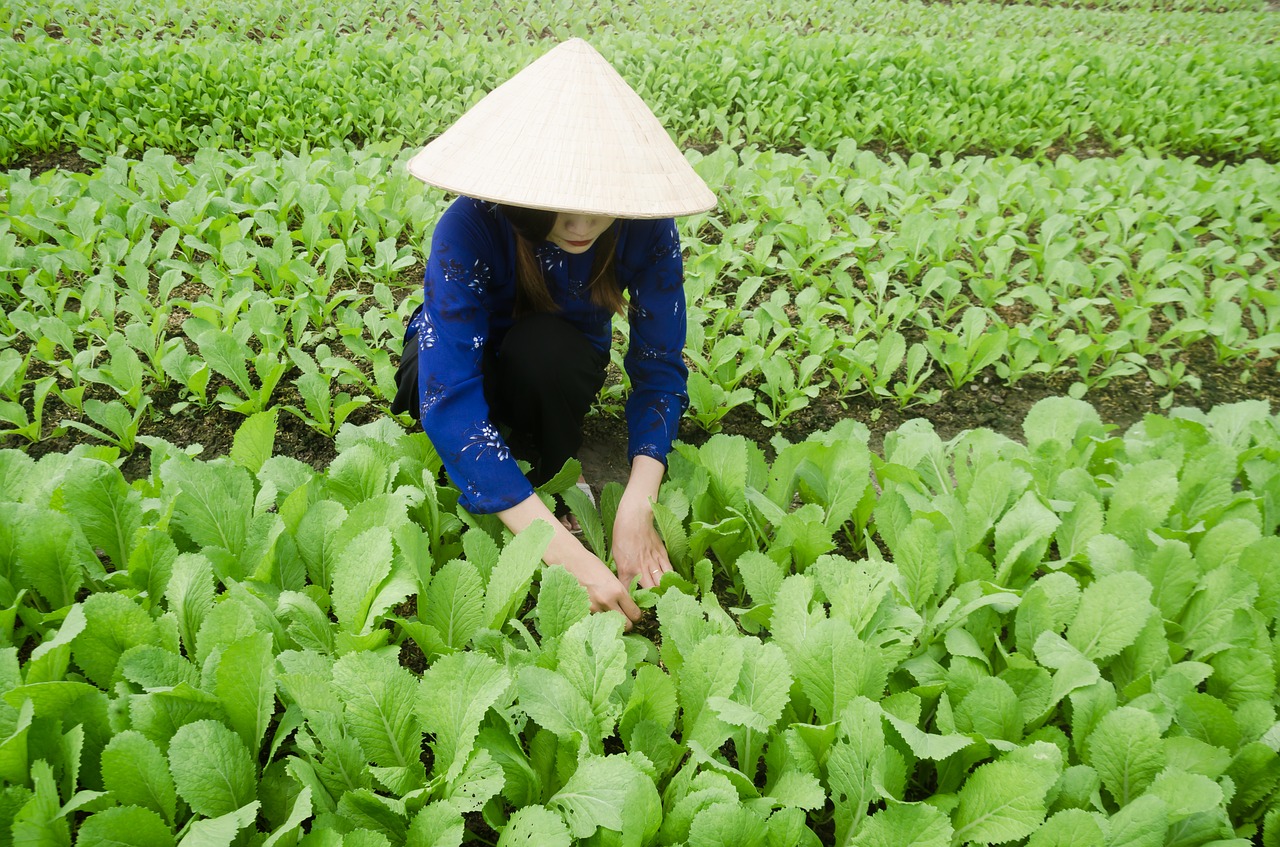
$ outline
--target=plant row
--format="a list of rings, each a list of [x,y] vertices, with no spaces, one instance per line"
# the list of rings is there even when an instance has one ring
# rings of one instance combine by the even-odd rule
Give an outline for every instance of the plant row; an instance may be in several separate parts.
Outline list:
[[[1280,61],[1269,51],[1236,43],[1159,43],[1124,47],[1072,37],[1026,38],[979,32],[965,38],[849,32],[788,37],[764,28],[696,38],[614,32],[592,40],[651,105],[681,144],[832,149],[842,138],[931,153],[985,151],[1038,155],[1054,148],[1140,149],[1213,158],[1276,157],[1280,148]],[[118,151],[138,154],[153,147],[181,154],[208,147],[275,151],[387,140],[417,144],[441,132],[476,99],[545,50],[544,45],[520,42],[492,51],[486,36],[414,30],[388,36],[320,37],[309,31],[264,41],[140,39],[102,45],[41,37],[0,41],[0,163],[11,164],[59,147],[75,148],[95,163]]]
[[[961,36],[979,32],[1038,37],[1059,36],[1065,30],[1084,40],[1184,42],[1205,39],[1264,43],[1277,26],[1259,0],[1043,0],[1022,4],[993,3],[988,0],[941,5],[897,0],[819,0],[803,4],[775,4],[753,0],[732,6],[707,7],[688,0],[659,4],[639,1],[623,7],[565,2],[509,2],[500,7],[454,2],[412,8],[379,0],[343,0],[339,2],[218,0],[215,13],[197,11],[175,0],[134,0],[130,3],[62,0],[34,3],[23,0],[0,10],[0,30],[20,39],[47,37],[61,39],[97,41],[149,38],[206,40],[222,36],[235,39],[276,40],[306,31],[331,37],[396,34],[415,30],[436,31],[444,40],[479,32],[499,42],[512,43],[641,30],[658,35],[699,37],[743,29],[744,25],[793,35],[853,31],[898,34]],[[1098,15],[1098,10],[1126,11],[1124,16]]]
[[[722,200],[714,213],[685,218],[691,418],[712,433],[737,406],[753,409],[770,427],[782,424],[820,395],[842,400],[868,395],[904,407],[936,400],[943,385],[958,388],[990,372],[1011,384],[1029,375],[1071,377],[1078,393],[1122,375],[1144,374],[1168,391],[1198,380],[1181,355],[1201,341],[1246,371],[1280,350],[1280,311],[1272,237],[1280,223],[1280,168],[1260,163],[1208,169],[1190,162],[1137,157],[1032,164],[1009,158],[881,159],[846,142],[830,157],[722,149],[694,162]],[[282,156],[203,152],[187,165],[155,150],[139,161],[112,158],[95,176],[50,172],[32,180],[20,172],[3,177],[0,228],[0,415],[7,437],[36,441],[73,427],[129,451],[147,420],[187,406],[220,406],[247,415],[279,406],[329,436],[361,405],[389,403],[405,314],[415,305],[432,225],[447,199],[404,175],[405,151],[371,148],[360,152],[322,151]],[[605,408],[620,407],[626,375],[603,395]],[[50,398],[60,399],[66,418],[43,415]]]
[[[1117,438],[1082,401],[1044,400],[1025,419],[1026,446],[981,429],[945,443],[918,421],[886,436],[883,457],[866,449],[867,431],[851,422],[793,445],[775,438],[772,459],[738,436],[678,447],[656,514],[677,571],[635,597],[656,619],[644,635],[624,633],[620,615],[589,615],[587,594],[567,572],[538,563],[549,527],[509,537],[496,521],[456,510],[457,489],[436,483],[441,465],[422,433],[406,434],[390,421],[338,433],[339,456],[325,473],[273,453],[274,415],[247,418],[228,457],[206,461],[152,438],[150,472],[129,483],[115,467],[116,450],[82,447],[35,462],[18,450],[0,453],[0,819],[0,832],[14,844],[170,846],[174,844],[452,847],[495,830],[498,844],[979,845],[1006,843],[1119,847],[1280,844],[1280,729],[1276,681],[1280,499],[1280,422],[1259,402],[1149,419]],[[601,511],[572,498],[588,542],[606,556],[619,486],[604,491]],[[541,493],[572,489],[579,469],[570,466]]]

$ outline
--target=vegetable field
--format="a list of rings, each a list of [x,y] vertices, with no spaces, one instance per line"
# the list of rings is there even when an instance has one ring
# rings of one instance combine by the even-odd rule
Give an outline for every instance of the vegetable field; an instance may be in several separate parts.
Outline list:
[[[1280,847],[1280,372],[1280,10],[1258,0],[918,1],[686,2],[392,5],[381,0],[18,2],[0,8],[0,816],[0,846],[425,847],[548,845]],[[713,212],[681,219],[689,309],[690,407],[655,516],[677,572],[636,596],[647,617],[629,634],[616,615],[589,615],[586,594],[566,571],[539,564],[547,537],[463,512],[428,440],[388,413],[403,322],[417,303],[431,226],[450,199],[405,175],[407,157],[500,81],[568,36],[587,37],[654,108],[721,201]],[[606,557],[621,487],[589,462],[601,507],[577,498],[575,466],[544,487],[574,505],[588,545]],[[616,435],[627,381],[617,367],[590,420],[598,441]]]

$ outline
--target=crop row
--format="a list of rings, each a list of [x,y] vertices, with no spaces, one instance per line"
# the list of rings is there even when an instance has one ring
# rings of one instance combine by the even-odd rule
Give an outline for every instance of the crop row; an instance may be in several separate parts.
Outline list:
[[[1213,42],[1125,46],[1064,37],[1020,40],[981,32],[962,39],[874,33],[820,33],[781,40],[770,30],[751,30],[697,39],[617,33],[592,39],[650,104],[683,144],[832,149],[841,139],[932,153],[978,151],[1036,154],[1084,145],[1116,151],[1128,148],[1228,159],[1280,155],[1280,58],[1265,48]],[[95,162],[117,151],[141,152],[156,147],[179,154],[209,147],[275,151],[380,141],[417,144],[442,130],[479,96],[544,50],[525,42],[492,51],[486,37],[462,34],[450,39],[417,30],[390,37],[317,38],[309,31],[265,41],[141,39],[100,46],[85,40],[63,41],[39,35],[21,42],[0,39],[0,163],[12,163],[57,147],[73,147]]]
[[[0,831],[16,844],[165,847],[182,844],[440,847],[497,829],[497,845],[570,843],[790,845],[988,845],[1265,845],[1280,844],[1280,733],[1275,692],[1280,497],[1280,422],[1259,402],[1146,420],[1123,437],[1109,436],[1089,405],[1059,398],[1035,406],[1024,423],[1026,446],[983,430],[946,443],[915,421],[886,436],[883,458],[868,451],[866,430],[849,423],[794,445],[779,441],[773,463],[741,437],[716,436],[700,448],[680,447],[656,513],[677,571],[636,597],[657,619],[643,634],[624,635],[619,615],[589,615],[587,594],[566,571],[538,564],[550,531],[504,535],[497,521],[456,510],[457,489],[435,484],[441,463],[422,433],[406,434],[390,421],[338,433],[339,456],[325,473],[273,454],[274,414],[247,418],[230,456],[206,463],[153,438],[150,471],[130,484],[112,463],[116,450],[88,447],[34,461],[21,452],[0,450]],[[621,490],[613,483],[595,509],[578,509],[588,542],[602,551]],[[574,467],[541,493],[572,487]]]
[[[1197,386],[1180,355],[1196,342],[1210,342],[1221,361],[1263,362],[1280,350],[1280,299],[1273,236],[1280,224],[1280,168],[1260,163],[1208,169],[1187,161],[1133,157],[1035,164],[1009,158],[881,159],[846,142],[830,157],[721,149],[695,163],[722,200],[716,212],[685,219],[692,419],[711,432],[735,406],[754,409],[768,426],[781,424],[820,394],[843,400],[866,394],[905,406],[936,400],[940,382],[959,388],[990,369],[1009,384],[1030,375],[1072,375],[1081,392],[1121,375],[1144,373],[1171,392],[1184,379]],[[172,392],[180,406],[217,404],[247,415],[275,407],[277,386],[294,382],[302,395],[288,410],[327,435],[361,405],[388,403],[404,316],[415,303],[432,224],[447,199],[404,175],[405,151],[371,149],[282,156],[203,152],[189,165],[153,150],[140,161],[113,158],[94,176],[49,172],[33,180],[20,172],[3,177],[0,228],[0,394],[6,435],[38,441],[64,425],[41,414],[51,395],[74,413],[66,423],[130,450],[157,393]],[[616,404],[626,381],[606,389],[605,406]]]
[[[37,3],[21,0],[0,9],[0,30],[22,38],[46,35],[59,39],[103,41],[151,38],[207,40],[218,36],[256,40],[285,38],[306,31],[327,36],[395,35],[404,31],[425,30],[448,40],[464,34],[481,34],[503,43],[631,31],[686,38],[753,28],[797,37],[819,32],[856,32],[964,38],[979,32],[1007,37],[1056,37],[1068,32],[1082,40],[1177,43],[1204,40],[1266,43],[1278,26],[1261,0],[1046,0],[1017,4],[976,0],[942,5],[896,0],[816,0],[802,5],[756,1],[710,6],[689,0],[616,4],[552,1],[487,5],[453,1],[415,7],[379,0],[295,0],[218,0],[216,14],[173,0],[133,0],[126,2],[59,0]],[[1101,9],[1126,11],[1124,15],[1098,15]],[[1204,15],[1206,7],[1221,14]]]

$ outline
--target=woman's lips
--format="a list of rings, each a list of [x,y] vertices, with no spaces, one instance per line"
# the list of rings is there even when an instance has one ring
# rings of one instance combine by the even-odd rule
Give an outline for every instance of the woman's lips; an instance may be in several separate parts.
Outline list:
[[[593,240],[575,241],[569,240],[565,242],[572,246],[576,247],[580,247],[587,246],[591,244]]]

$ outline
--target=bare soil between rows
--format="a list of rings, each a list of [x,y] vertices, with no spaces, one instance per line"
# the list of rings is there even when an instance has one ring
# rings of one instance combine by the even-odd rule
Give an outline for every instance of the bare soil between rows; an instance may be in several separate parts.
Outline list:
[[[902,409],[887,399],[861,396],[843,400],[826,393],[776,428],[765,426],[757,412],[743,405],[733,410],[722,420],[722,433],[742,436],[758,444],[772,458],[771,440],[777,435],[794,444],[850,418],[868,427],[870,449],[880,453],[885,435],[912,419],[925,418],[945,441],[967,430],[985,428],[1023,442],[1022,422],[1030,408],[1044,397],[1066,396],[1073,380],[1070,376],[1049,378],[1027,377],[1010,386],[989,373],[958,389],[947,388],[937,373],[925,387],[943,389],[939,402]],[[1176,390],[1173,405],[1203,409],[1250,399],[1266,400],[1274,411],[1280,410],[1280,369],[1275,361],[1218,363],[1208,342],[1185,350],[1186,369],[1200,378],[1203,387],[1197,392],[1185,384]],[[140,434],[159,437],[181,447],[201,444],[203,460],[228,455],[243,416],[213,405],[203,411],[192,406],[143,424]],[[587,478],[597,490],[609,482],[625,483],[628,473],[626,423],[619,415],[591,414],[584,423],[584,444],[579,457]],[[1152,384],[1145,374],[1118,378],[1087,393],[1083,399],[1095,407],[1103,421],[1121,433],[1149,414],[1164,414],[1159,402],[1167,390]],[[291,414],[279,412],[274,453],[295,458],[323,472],[337,454],[335,440],[316,431]],[[32,444],[0,438],[0,446],[22,449],[35,458],[93,441],[76,429]],[[149,473],[149,449],[141,445],[121,463],[126,477],[134,480]],[[681,422],[680,440],[701,445],[712,436],[687,418]],[[276,407],[303,405],[291,382],[280,384],[272,400]],[[348,420],[356,425],[370,422],[385,414],[372,404],[357,410]],[[69,413],[52,395],[44,415],[53,424]],[[164,410],[180,399],[176,393],[152,395],[153,407]]]

